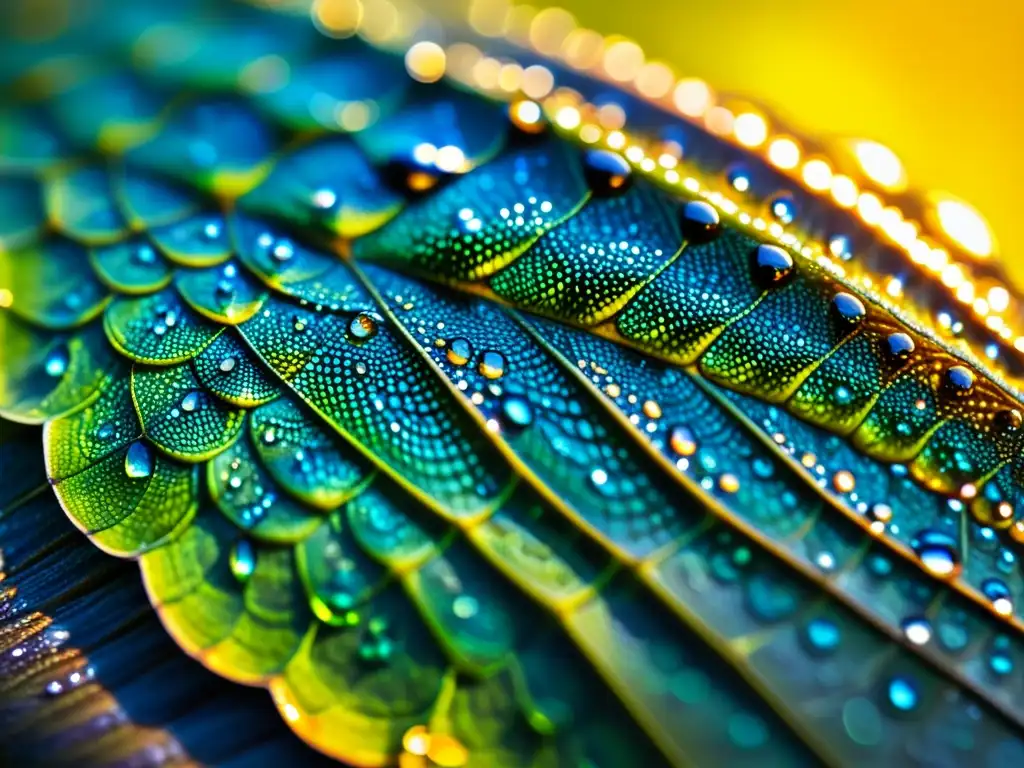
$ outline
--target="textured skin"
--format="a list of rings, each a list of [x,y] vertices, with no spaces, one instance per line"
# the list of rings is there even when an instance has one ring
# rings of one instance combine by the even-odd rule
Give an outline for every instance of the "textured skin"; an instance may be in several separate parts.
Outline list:
[[[498,107],[443,85],[413,85],[393,59],[353,41],[323,41],[302,23],[239,10],[181,17],[199,42],[230,21],[237,46],[200,45],[175,60],[156,42],[135,51],[138,68],[129,69],[125,46],[166,13],[142,7],[97,34],[116,66],[59,65],[38,76],[46,49],[13,49],[3,74],[29,80],[34,100],[13,101],[0,140],[0,196],[20,201],[0,214],[0,283],[14,298],[0,313],[0,413],[9,419],[42,424],[49,478],[69,518],[107,553],[138,559],[151,601],[178,645],[225,678],[267,687],[290,727],[319,750],[356,765],[391,765],[408,749],[408,729],[427,728],[430,760],[441,765],[906,765],[1013,764],[1024,759],[1023,577],[1000,503],[1024,511],[1024,439],[1017,396],[980,369],[969,391],[955,392],[948,372],[964,361],[866,295],[859,320],[836,314],[835,295],[857,291],[801,257],[785,280],[766,286],[752,267],[757,238],[729,223],[709,243],[687,244],[676,198],[640,177],[611,192],[588,181],[584,153],[557,136],[519,136]],[[460,145],[472,170],[414,194],[396,183],[394,166],[422,142]],[[318,107],[364,98],[370,83],[380,116],[372,128],[347,136]],[[289,60],[293,77],[276,91],[246,93],[238,73],[269,52]],[[892,333],[910,333],[916,349],[904,359],[887,351]],[[952,498],[969,483],[974,500]]]

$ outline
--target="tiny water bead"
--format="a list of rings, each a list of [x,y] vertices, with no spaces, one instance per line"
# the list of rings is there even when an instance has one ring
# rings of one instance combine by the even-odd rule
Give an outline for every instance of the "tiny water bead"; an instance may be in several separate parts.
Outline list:
[[[52,350],[47,356],[44,365],[47,375],[56,378],[63,376],[67,370],[69,363],[69,353],[66,345],[62,344]]]
[[[181,410],[187,413],[195,412],[200,403],[200,395],[196,392],[191,392],[186,394],[181,403]]]
[[[832,298],[832,305],[833,311],[837,318],[845,324],[851,326],[855,325],[862,321],[866,315],[866,308],[859,298],[847,292],[839,292]]]
[[[225,357],[219,364],[219,368],[220,372],[226,374],[231,373],[235,369],[237,362],[234,357]]]
[[[960,556],[956,541],[950,535],[934,530],[927,530],[919,533],[912,539],[911,546],[926,570],[939,578],[952,578],[960,571]]]
[[[232,547],[229,556],[229,565],[232,575],[241,583],[246,583],[255,571],[256,563],[256,552],[251,542],[246,539],[239,539]]]
[[[730,186],[738,192],[744,193],[750,190],[751,186],[751,179],[750,174],[747,168],[743,166],[733,166],[727,173],[727,180]]]
[[[754,252],[754,265],[757,278],[763,286],[772,286],[780,284],[793,274],[795,265],[792,256],[785,250],[777,246],[769,244],[760,244]]]
[[[598,197],[609,197],[624,193],[630,186],[633,176],[632,169],[628,162],[620,154],[607,150],[589,150],[584,155],[583,166],[584,176],[591,192]]]
[[[719,213],[711,204],[701,200],[686,202],[681,209],[680,223],[683,236],[688,243],[698,244],[710,241],[717,236],[721,228],[721,221]]]
[[[147,443],[140,441],[136,441],[130,445],[125,457],[125,473],[130,478],[137,479],[149,477],[153,471],[153,451]]]
[[[491,350],[484,352],[478,367],[479,373],[488,379],[494,380],[500,378],[504,375],[506,367],[506,358],[499,352]]]
[[[1001,615],[1006,616],[1012,615],[1013,611],[1013,605],[1012,594],[1008,586],[1005,582],[997,578],[991,577],[984,580],[981,585],[982,592],[992,603],[993,609]]]
[[[463,366],[467,364],[473,353],[473,349],[471,344],[466,338],[456,338],[449,341],[447,345],[446,357],[451,364],[458,366]]]
[[[912,337],[903,332],[892,332],[886,338],[886,351],[891,358],[902,361],[908,359],[914,351],[916,346]]]
[[[378,314],[370,312],[359,312],[352,320],[349,325],[349,333],[352,339],[358,342],[362,342],[370,339],[376,335],[383,320]]]
[[[154,248],[147,243],[140,243],[134,250],[132,256],[135,261],[142,265],[148,265],[153,264],[156,260],[156,254]]]
[[[922,617],[912,617],[903,621],[901,626],[905,637],[911,643],[918,646],[927,644],[931,640],[932,634],[932,628],[930,622],[926,619]]]
[[[897,710],[901,712],[909,712],[915,709],[919,702],[919,694],[916,685],[908,677],[898,676],[889,681],[887,688],[888,702]]]
[[[815,618],[808,622],[805,629],[804,638],[811,652],[816,655],[829,655],[839,647],[841,637],[838,626],[833,620],[826,618]]]
[[[954,365],[946,370],[944,381],[947,391],[956,396],[968,396],[973,391],[976,380],[975,374],[969,369],[962,365]]]

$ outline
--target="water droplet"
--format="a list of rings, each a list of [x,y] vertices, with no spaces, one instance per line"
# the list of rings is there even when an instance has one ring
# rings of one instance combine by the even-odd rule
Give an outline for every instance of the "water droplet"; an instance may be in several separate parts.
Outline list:
[[[1001,615],[1008,616],[1013,614],[1013,603],[1012,594],[1006,583],[1000,579],[990,577],[982,581],[981,586],[982,593],[991,601],[995,611]]]
[[[833,475],[833,486],[838,493],[849,493],[854,490],[856,482],[855,476],[847,470],[840,470]]]
[[[383,319],[375,313],[367,312],[359,312],[352,320],[349,325],[349,333],[352,339],[360,342],[365,341],[375,336]]]
[[[816,618],[807,623],[805,630],[805,638],[812,652],[818,655],[829,655],[838,648],[840,641],[840,634],[838,626],[833,620],[825,618]]]
[[[603,486],[608,482],[608,476],[606,471],[601,468],[595,468],[591,473],[590,477],[592,482],[598,487]]]
[[[790,194],[783,194],[774,198],[770,203],[769,208],[773,217],[780,223],[784,225],[791,224],[795,219],[797,211],[796,203]]]
[[[478,369],[480,374],[489,379],[494,380],[500,378],[504,375],[506,363],[505,357],[500,352],[490,350],[483,353]]]
[[[66,372],[69,362],[69,353],[66,345],[61,344],[52,350],[47,357],[45,361],[45,370],[48,375],[55,378],[62,376]]]
[[[754,252],[754,265],[757,278],[762,285],[770,286],[779,284],[793,274],[795,266],[792,256],[785,250],[777,246],[769,244],[760,244]]]
[[[1024,417],[1020,410],[1011,408],[998,411],[993,418],[997,428],[1007,431],[1015,431],[1019,429],[1024,421]]]
[[[231,373],[234,369],[237,363],[236,359],[233,357],[226,357],[219,363],[219,370],[224,374]]]
[[[288,239],[282,239],[272,243],[270,248],[270,252],[274,259],[279,262],[284,262],[289,260],[294,257],[295,251],[294,246]]]
[[[697,449],[696,437],[692,431],[686,426],[677,426],[672,428],[670,435],[670,445],[673,451],[679,455],[684,456],[691,456],[695,454]]]
[[[133,258],[137,263],[145,265],[153,264],[157,258],[154,250],[149,244],[143,243],[138,246],[133,252]]]
[[[608,150],[588,150],[584,156],[584,175],[589,188],[595,196],[606,197],[623,193],[628,189],[632,179],[632,169],[628,162],[619,154]]]
[[[127,477],[135,479],[148,477],[152,474],[153,468],[153,457],[152,450],[147,443],[140,441],[136,441],[129,446],[125,459],[125,470]]]
[[[256,552],[251,542],[245,539],[239,539],[232,547],[229,557],[229,564],[231,572],[239,582],[244,583],[252,576],[256,566]]]
[[[432,189],[438,184],[442,177],[439,171],[433,166],[427,166],[419,162],[413,157],[396,157],[389,160],[382,169],[382,174],[385,181],[391,188],[413,196],[419,195]]]
[[[941,578],[951,578],[957,574],[960,566],[958,549],[955,540],[947,534],[931,530],[919,532],[911,541],[911,545],[927,571]]]
[[[913,710],[918,705],[919,697],[916,687],[909,678],[900,676],[892,678],[888,686],[888,698],[893,707],[902,712],[908,712]]]
[[[469,360],[473,353],[472,347],[469,341],[463,338],[455,338],[449,342],[446,356],[450,363],[457,366],[465,365]]]
[[[714,239],[720,231],[721,221],[718,211],[710,204],[701,200],[694,200],[683,205],[680,216],[680,225],[684,239],[689,243],[696,244],[707,242]]]
[[[843,323],[850,325],[855,325],[865,318],[866,314],[866,310],[864,305],[858,297],[846,292],[839,292],[832,298],[832,307],[835,314]]]
[[[108,440],[114,435],[114,428],[112,424],[108,422],[104,422],[96,431],[96,437],[101,440]]]
[[[897,360],[906,360],[914,351],[916,346],[912,337],[905,333],[901,332],[895,332],[890,334],[886,338],[886,350],[889,356]]]
[[[506,420],[512,425],[519,427],[525,427],[531,424],[533,419],[533,411],[528,401],[524,397],[517,395],[511,395],[504,398],[502,402],[502,410]]]
[[[922,617],[914,617],[906,619],[902,623],[902,628],[904,635],[910,643],[918,646],[927,644],[930,640],[932,636],[932,630],[930,622],[926,619]]]
[[[317,209],[323,211],[327,211],[333,208],[337,202],[337,194],[332,190],[328,188],[322,188],[315,191],[311,198],[312,205]]]
[[[975,385],[976,378],[974,373],[968,368],[962,365],[955,365],[947,369],[945,376],[945,384],[948,391],[957,396],[964,396],[968,395],[972,392]]]
[[[194,412],[200,404],[200,397],[198,392],[190,392],[181,400],[181,409],[188,413]]]

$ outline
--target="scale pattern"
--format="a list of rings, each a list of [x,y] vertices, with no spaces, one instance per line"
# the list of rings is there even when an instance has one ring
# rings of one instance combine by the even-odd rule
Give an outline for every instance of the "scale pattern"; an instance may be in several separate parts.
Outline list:
[[[8,100],[0,134],[0,217],[0,287],[12,298],[0,312],[0,415],[43,425],[47,475],[69,518],[103,551],[138,560],[150,599],[177,644],[225,678],[268,688],[287,723],[318,750],[355,765],[390,765],[411,749],[437,765],[523,766],[746,765],[1001,765],[1024,761],[1024,582],[1010,525],[1024,505],[1024,433],[1016,394],[806,259],[766,281],[755,235],[728,222],[696,239],[681,213],[686,202],[631,174],[607,183],[607,161],[549,134],[520,135],[498,106],[443,85],[413,84],[397,60],[355,41],[326,41],[301,20],[191,1],[174,13],[145,3],[100,30],[86,27],[96,61],[48,62],[66,41],[5,50],[0,76],[32,97]],[[247,72],[273,54],[290,63],[290,77],[270,88],[253,87]],[[447,172],[414,157],[420,145],[458,147],[464,166]],[[344,105],[374,99],[375,123],[352,133],[337,118]],[[235,46],[209,44],[229,25]],[[160,19],[168,38],[139,35]],[[172,32],[196,41],[183,54]]]

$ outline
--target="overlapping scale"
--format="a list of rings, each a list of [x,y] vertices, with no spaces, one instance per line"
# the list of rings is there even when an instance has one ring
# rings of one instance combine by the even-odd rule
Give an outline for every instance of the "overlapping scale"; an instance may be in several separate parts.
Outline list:
[[[294,564],[294,555],[290,549],[263,545],[248,538],[216,510],[204,507],[190,526],[177,539],[139,559],[145,586],[165,626],[182,648],[225,677],[250,684],[268,680],[286,666],[299,649],[312,619]]]
[[[29,177],[5,176],[0,178],[0,249],[5,251],[13,250],[26,245],[40,234],[47,222],[46,214],[43,207],[42,190],[38,181]]]
[[[167,289],[154,294],[138,298],[117,297],[109,306],[104,316],[104,326],[111,344],[130,359],[145,364],[170,364],[183,362],[195,356],[221,332],[217,326],[198,315],[186,306],[176,291]]]
[[[445,279],[477,279],[491,274],[512,261],[528,248],[545,232],[574,213],[588,196],[577,151],[555,141],[506,152],[493,161],[457,179],[435,194],[410,206],[384,228],[359,241],[354,249],[357,258],[386,262]]]
[[[76,242],[52,235],[16,251],[0,251],[0,286],[9,291],[11,297],[7,311],[37,326],[57,330],[70,329],[81,326],[98,316],[109,300],[109,291],[96,277],[91,267],[87,250]]]
[[[121,214],[108,171],[105,167],[88,165],[70,169],[48,180],[44,192],[48,216],[56,228],[68,235],[89,244],[99,244],[111,242],[121,238],[127,231],[127,226]]]
[[[338,137],[322,139],[310,144],[289,150],[277,159],[268,177],[239,201],[240,208],[253,215],[280,217],[297,227],[307,229],[324,229],[343,238],[357,237],[377,228],[397,213],[402,204],[402,197],[388,186],[362,153],[350,140]]]
[[[165,259],[161,256],[148,239],[139,237],[125,240],[107,245],[98,246],[90,250],[90,260],[97,277],[112,290],[121,294],[142,295],[156,292],[167,286],[172,278],[172,269]]]
[[[237,325],[249,319],[261,309],[266,298],[266,294],[261,285],[247,275],[238,263],[229,260],[226,264],[199,269],[178,271],[174,284],[181,295],[191,308],[212,321],[225,325]]]
[[[232,444],[241,432],[244,421],[244,413],[210,394],[203,389],[188,364],[183,363],[166,367],[134,367],[132,373],[132,397],[145,433],[152,443],[168,454],[184,461],[199,462],[212,458]]]
[[[271,401],[280,395],[280,388],[270,375],[255,359],[252,352],[244,346],[235,333],[224,331],[193,360],[196,377],[206,390],[232,404],[243,408],[253,408]]]

